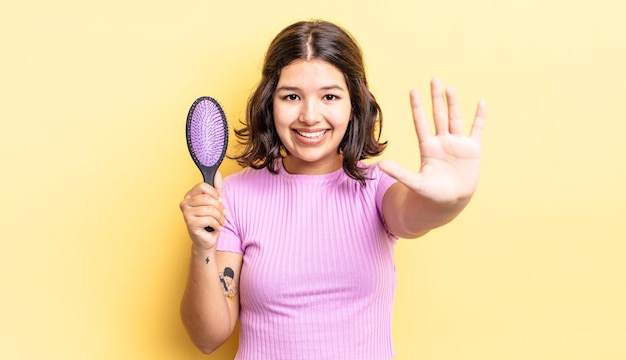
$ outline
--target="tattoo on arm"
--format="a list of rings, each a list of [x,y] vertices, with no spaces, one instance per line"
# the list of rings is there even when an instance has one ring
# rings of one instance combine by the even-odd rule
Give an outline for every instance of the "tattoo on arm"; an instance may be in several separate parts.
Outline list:
[[[234,300],[238,295],[238,290],[237,285],[234,280],[234,273],[233,269],[229,267],[225,267],[223,272],[219,273],[220,280],[224,288],[224,293],[226,297],[230,300]]]

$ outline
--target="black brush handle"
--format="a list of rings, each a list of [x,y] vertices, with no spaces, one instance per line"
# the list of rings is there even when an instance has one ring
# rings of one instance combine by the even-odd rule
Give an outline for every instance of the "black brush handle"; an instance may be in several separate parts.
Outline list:
[[[201,173],[202,173],[204,182],[208,183],[209,185],[214,186],[214,178],[217,170],[216,166],[209,167],[205,166],[202,166]],[[204,229],[208,232],[213,232],[216,230],[210,226],[208,226]]]

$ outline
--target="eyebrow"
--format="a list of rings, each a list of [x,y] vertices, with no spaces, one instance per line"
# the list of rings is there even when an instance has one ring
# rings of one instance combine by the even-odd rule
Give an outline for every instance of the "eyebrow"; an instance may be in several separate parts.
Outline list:
[[[276,88],[275,92],[282,91],[295,91],[302,90],[298,87],[294,86],[281,86]],[[347,90],[338,85],[327,85],[329,86],[324,86],[318,89],[319,90],[336,90],[345,91]]]

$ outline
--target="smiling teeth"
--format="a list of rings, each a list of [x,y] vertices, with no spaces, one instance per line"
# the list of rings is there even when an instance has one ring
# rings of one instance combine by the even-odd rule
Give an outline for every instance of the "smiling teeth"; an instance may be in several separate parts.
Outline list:
[[[314,132],[305,132],[297,131],[298,134],[304,137],[312,139],[315,138],[321,137],[327,131],[323,130],[322,131]]]

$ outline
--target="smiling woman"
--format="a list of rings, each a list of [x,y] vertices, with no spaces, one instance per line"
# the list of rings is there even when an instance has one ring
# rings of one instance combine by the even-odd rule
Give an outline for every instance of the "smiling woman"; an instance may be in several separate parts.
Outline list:
[[[284,0],[190,1],[109,0],[105,1],[0,1],[1,60],[0,64],[0,359],[93,360],[235,359],[239,330],[210,357],[203,356],[189,340],[177,312],[189,268],[191,240],[176,204],[200,177],[185,147],[183,122],[191,100],[208,93],[219,98],[234,126],[246,118],[246,101],[252,86],[259,83],[265,52],[274,35],[297,18],[325,17],[347,26],[360,41],[367,59],[368,82],[384,112],[383,140],[390,140],[384,155],[414,170],[419,170],[418,142],[413,131],[408,92],[415,85],[429,108],[428,77],[440,75],[456,85],[469,123],[474,101],[485,96],[490,104],[478,194],[455,222],[416,241],[397,240],[394,254],[398,279],[393,307],[393,343],[398,360],[483,360],[626,359],[626,225],[626,166],[620,155],[626,154],[626,108],[624,104],[626,80],[626,1],[566,1],[462,0],[438,1],[378,1],[347,0],[330,3],[303,1],[291,7]],[[370,268],[356,268],[357,253],[346,251],[349,244],[359,245],[352,227],[344,240],[335,225],[351,207],[328,209],[338,187],[326,187],[308,197],[265,197],[255,213],[271,213],[267,227],[257,215],[255,224],[288,253],[302,249],[301,271],[275,271],[269,282],[261,283],[262,274],[244,272],[222,264],[213,274],[219,300],[235,304],[260,286],[264,299],[292,299],[282,295],[321,294],[332,288],[356,292],[394,275]],[[292,238],[278,242],[280,226],[295,227],[291,213],[309,220]],[[322,181],[360,187],[341,168]],[[267,131],[254,132],[252,137],[280,147],[271,121]],[[219,169],[227,181],[241,168],[230,158]],[[246,193],[228,190],[232,184],[224,184],[222,198],[241,199]],[[298,183],[303,175],[282,173],[270,179]],[[333,303],[326,301],[326,314],[313,320],[328,326]],[[254,332],[273,340],[278,333],[259,326]],[[326,241],[305,243],[304,233],[319,234]],[[219,273],[237,294],[229,301]],[[329,263],[331,249],[344,257],[340,263]],[[204,271],[217,259],[197,258]],[[284,199],[289,211],[278,214],[275,205]],[[346,138],[344,159],[356,153]],[[232,206],[226,216],[232,222],[240,213]],[[246,257],[254,259],[255,246],[245,247]],[[237,141],[230,141],[229,154],[237,155]],[[350,92],[354,112],[363,108]],[[240,237],[250,240],[247,227],[241,227]],[[349,76],[345,82],[353,92],[355,77]],[[236,283],[239,273],[253,281]],[[265,108],[263,117],[271,120],[272,108]],[[331,60],[324,58],[343,72],[353,74]],[[280,308],[268,303],[270,315]],[[272,62],[278,71],[287,64]],[[259,253],[269,252],[265,242]]]
[[[295,100],[303,101],[302,94],[295,93],[291,90],[309,91],[316,88],[311,84],[302,85],[304,76],[313,77],[317,76],[312,72],[319,71],[325,73],[328,83],[316,82],[317,100],[326,103],[349,101],[351,114],[343,138],[339,144],[338,151],[342,157],[342,166],[348,176],[361,182],[365,180],[364,171],[358,166],[358,162],[381,154],[387,143],[380,141],[380,131],[382,127],[382,112],[375,98],[369,89],[361,50],[354,38],[346,31],[335,25],[324,21],[313,21],[293,24],[287,27],[276,36],[268,48],[260,82],[257,88],[249,99],[246,127],[234,130],[244,147],[236,159],[240,165],[257,169],[266,168],[276,175],[275,160],[282,159],[288,154],[288,150],[281,141],[274,123],[274,108],[279,101],[275,99],[279,80],[285,92],[280,94]],[[284,71],[291,71],[290,81],[298,81],[298,84],[285,83]],[[307,72],[300,74],[293,69],[306,66]],[[300,110],[319,111],[316,107],[306,107]]]
[[[330,63],[321,60],[313,59],[311,60],[297,60],[284,67],[281,73],[273,101],[274,121],[275,127],[281,142],[288,154],[283,160],[285,170],[290,173],[315,175],[327,173],[340,169],[343,157],[337,150],[346,132],[352,109],[349,94],[343,73]]]
[[[247,122],[236,133],[245,148],[236,159],[247,168],[222,180],[218,173],[214,187],[204,183],[198,184],[187,193],[180,205],[193,245],[188,283],[181,306],[182,318],[193,341],[205,352],[212,352],[231,335],[236,323],[240,322],[240,340],[236,359],[388,359],[394,356],[391,334],[391,323],[395,281],[393,250],[398,237],[415,238],[452,220],[465,207],[477,186],[484,103],[479,103],[471,136],[464,137],[456,93],[450,88],[444,93],[438,79],[431,83],[436,133],[431,135],[419,95],[412,91],[411,102],[422,158],[421,173],[413,173],[392,162],[367,165],[363,160],[382,152],[386,144],[380,142],[381,110],[367,86],[360,49],[352,37],[339,27],[324,20],[294,23],[277,35],[268,50],[260,84],[249,100]],[[220,224],[212,234],[203,230],[207,223]]]

